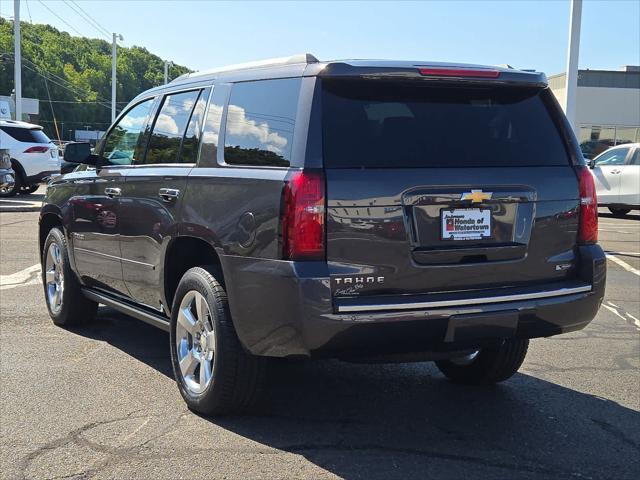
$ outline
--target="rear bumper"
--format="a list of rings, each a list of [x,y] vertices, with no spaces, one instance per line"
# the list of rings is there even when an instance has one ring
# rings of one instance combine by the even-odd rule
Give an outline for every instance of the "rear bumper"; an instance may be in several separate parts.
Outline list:
[[[44,182],[47,178],[53,175],[59,175],[61,170],[57,170],[53,170],[41,172],[35,175],[29,176],[26,177],[25,182],[28,185],[40,183]]]
[[[457,298],[442,296],[435,298],[431,295],[409,301],[380,304],[358,302],[358,298],[333,303],[326,264],[311,262],[290,262],[238,257],[223,257],[223,266],[232,317],[241,342],[253,354],[272,356],[311,355],[337,356],[377,355],[432,351],[453,351],[493,343],[505,338],[530,338],[551,336],[584,328],[595,316],[603,299],[606,279],[606,259],[601,247],[595,245],[579,247],[580,266],[575,279],[570,282],[549,284],[515,291],[484,292],[480,295]]]

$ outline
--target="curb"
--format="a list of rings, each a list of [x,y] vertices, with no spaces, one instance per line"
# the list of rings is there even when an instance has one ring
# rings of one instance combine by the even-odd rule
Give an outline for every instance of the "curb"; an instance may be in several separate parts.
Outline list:
[[[0,206],[0,213],[9,213],[30,212],[39,212],[42,208],[39,206]]]

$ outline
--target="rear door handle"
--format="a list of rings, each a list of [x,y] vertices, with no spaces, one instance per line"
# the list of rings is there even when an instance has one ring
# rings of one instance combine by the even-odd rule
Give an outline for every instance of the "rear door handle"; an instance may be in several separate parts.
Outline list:
[[[180,190],[176,189],[166,188],[161,188],[158,194],[160,198],[161,198],[166,202],[170,202],[178,198],[180,194]]]
[[[621,172],[620,170],[616,169],[614,170],[612,170],[611,173],[614,174],[620,174]]]
[[[122,195],[121,194],[121,188],[113,187],[107,187],[109,188],[105,188],[105,194],[109,197],[111,198]]]

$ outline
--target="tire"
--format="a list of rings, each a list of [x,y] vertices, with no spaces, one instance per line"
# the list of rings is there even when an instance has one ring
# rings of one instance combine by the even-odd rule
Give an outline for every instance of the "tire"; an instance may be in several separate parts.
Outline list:
[[[98,304],[88,299],[82,294],[80,285],[70,266],[65,236],[59,228],[53,228],[47,236],[42,253],[42,279],[46,303],[49,314],[55,325],[66,327],[82,324],[93,320],[96,314]]]
[[[512,339],[505,341],[498,347],[485,348],[466,357],[437,361],[436,365],[447,378],[455,383],[474,385],[485,385],[497,383],[506,380],[515,374],[523,362],[527,352],[529,339]]]
[[[38,184],[32,184],[34,185],[24,186],[24,184],[19,192],[22,195],[27,195],[35,192],[41,186]]]
[[[610,212],[615,216],[618,217],[622,217],[629,213],[631,209],[625,208],[619,208],[609,207]]]
[[[8,189],[0,189],[0,198],[5,198],[12,197],[20,193],[20,189],[22,188],[22,180],[21,176],[18,172],[14,172],[14,184],[12,188]]]
[[[216,277],[221,278],[212,267],[193,267],[186,272],[178,285],[173,305],[170,329],[170,346],[172,366],[179,391],[190,409],[203,415],[217,415],[246,412],[254,408],[261,399],[266,385],[267,359],[251,355],[244,350],[237,336],[231,319],[225,290]]]

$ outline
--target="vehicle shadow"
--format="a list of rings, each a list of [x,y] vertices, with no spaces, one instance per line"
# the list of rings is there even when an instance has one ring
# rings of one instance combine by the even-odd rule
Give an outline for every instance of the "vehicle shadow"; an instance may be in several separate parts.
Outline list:
[[[607,210],[599,209],[598,217],[603,218],[607,218],[621,220],[633,220],[640,221],[640,210],[633,210],[622,217],[613,215],[612,213]]]
[[[202,419],[268,448],[302,456],[310,462],[309,471],[282,471],[283,476],[317,478],[328,472],[345,479],[506,478],[605,478],[628,479],[637,478],[640,471],[640,413],[609,400],[573,390],[527,374],[518,374],[509,381],[494,387],[467,387],[448,383],[431,364],[365,365],[326,360],[313,362],[274,362],[267,401],[260,412],[249,415]],[[103,307],[99,314],[99,321],[78,331],[82,335],[103,340],[171,378],[167,333]]]

